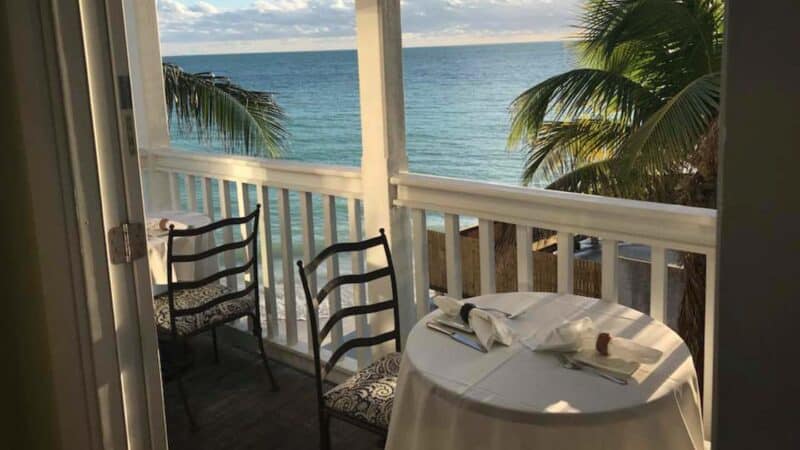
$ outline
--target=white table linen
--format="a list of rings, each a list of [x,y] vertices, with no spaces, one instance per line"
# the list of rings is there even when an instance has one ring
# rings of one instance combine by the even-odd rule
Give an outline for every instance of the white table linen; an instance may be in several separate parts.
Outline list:
[[[148,255],[152,282],[155,286],[156,293],[165,291],[167,282],[167,243],[168,237],[166,232],[157,233],[148,228]],[[218,270],[217,255],[196,262],[174,263],[173,268],[173,281],[190,281],[202,278],[211,274]],[[211,219],[207,216],[200,213],[184,211],[157,211],[146,214],[149,220],[166,218],[184,224],[191,228],[197,228],[211,223]],[[176,237],[173,242],[173,254],[189,254],[201,252],[216,246],[212,233],[197,237]]]
[[[519,338],[509,347],[495,347],[485,355],[425,328],[424,323],[442,313],[436,311],[423,318],[410,333],[404,352],[386,446],[388,450],[463,449],[666,450],[703,449],[703,433],[697,377],[689,351],[680,338],[666,326],[646,315],[622,306],[579,296],[531,292],[481,296],[469,300],[479,305],[505,310],[517,308],[522,301],[530,305],[526,312],[509,323]],[[662,350],[663,356],[657,364],[643,364],[633,375],[627,386],[621,386],[586,372],[562,368],[554,355],[534,352],[522,345],[519,341],[564,321],[590,316],[599,329]]]

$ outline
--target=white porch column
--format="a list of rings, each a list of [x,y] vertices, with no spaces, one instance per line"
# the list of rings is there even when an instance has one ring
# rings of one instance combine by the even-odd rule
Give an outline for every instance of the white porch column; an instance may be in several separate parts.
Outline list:
[[[128,52],[134,112],[137,126],[136,134],[139,145],[145,148],[161,148],[169,145],[162,65],[155,0],[123,0],[125,15],[127,41],[129,45]]]
[[[384,228],[390,241],[394,264],[397,275],[400,309],[401,333],[405,337],[413,324],[414,304],[412,296],[410,255],[411,241],[409,218],[406,209],[391,206],[396,194],[390,183],[390,177],[408,169],[405,147],[405,134],[400,13],[400,0],[355,0],[362,137],[362,179],[364,195],[364,236],[375,236],[380,228]],[[371,283],[368,292],[370,303],[391,297],[389,279]],[[391,314],[374,314],[370,322],[372,336],[392,328]],[[375,249],[367,254],[367,270],[385,265],[382,249]],[[390,348],[385,346],[372,352],[377,356]]]
[[[167,121],[163,77],[156,8],[156,0],[122,0],[124,9],[129,62],[131,94],[136,125],[136,135],[141,155],[144,196],[146,210],[170,209],[169,185],[167,175],[163,173],[153,173],[148,163],[146,149],[169,147],[170,142]]]

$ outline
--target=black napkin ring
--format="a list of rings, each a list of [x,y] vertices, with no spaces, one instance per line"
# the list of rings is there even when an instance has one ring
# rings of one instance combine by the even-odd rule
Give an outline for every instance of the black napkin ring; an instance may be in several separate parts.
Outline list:
[[[469,314],[472,309],[476,308],[476,305],[472,303],[464,303],[462,307],[460,309],[459,314],[463,321],[468,324],[469,322]]]

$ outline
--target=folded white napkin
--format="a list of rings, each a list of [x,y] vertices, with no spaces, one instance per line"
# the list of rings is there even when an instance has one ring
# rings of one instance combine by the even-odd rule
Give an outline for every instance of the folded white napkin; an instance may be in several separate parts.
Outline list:
[[[481,344],[488,350],[496,341],[508,347],[512,343],[514,334],[502,318],[491,312],[476,308],[472,308],[468,315],[469,321],[469,326],[474,330],[477,337]],[[460,300],[446,296],[436,296],[433,301],[444,314],[456,318],[460,317],[460,312],[465,303]]]
[[[528,339],[523,343],[534,351],[575,352],[585,348],[594,348],[597,332],[591,319],[586,317],[579,320],[571,321],[567,321],[556,327],[536,334]]]
[[[148,218],[146,226],[148,230],[165,231],[169,230],[170,225],[173,225],[175,230],[184,230],[190,228],[188,224],[179,221],[166,218]]]
[[[575,321],[567,321],[552,329],[536,334],[522,343],[535,351],[572,352],[587,353],[603,351],[603,356],[629,361],[652,364],[658,361],[662,357],[662,352],[656,349],[639,344],[629,339],[609,335],[605,333],[599,333],[589,316]]]

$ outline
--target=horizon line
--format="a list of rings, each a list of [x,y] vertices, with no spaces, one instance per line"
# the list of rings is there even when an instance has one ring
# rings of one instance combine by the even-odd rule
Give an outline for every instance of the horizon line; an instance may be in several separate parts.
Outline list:
[[[417,44],[403,45],[402,49],[411,48],[442,48],[461,47],[484,46],[493,46],[510,45],[563,42],[575,41],[577,38],[565,37],[560,38],[537,40],[526,40],[502,42],[490,42],[458,43],[433,45]],[[337,49],[333,48],[323,49],[314,49],[283,51],[274,51],[270,50],[260,51],[249,51],[225,53],[194,53],[172,54],[161,54],[162,58],[169,57],[211,56],[244,55],[269,54],[319,53],[322,52],[340,52],[355,51],[358,49],[354,47],[352,48],[343,48]]]

